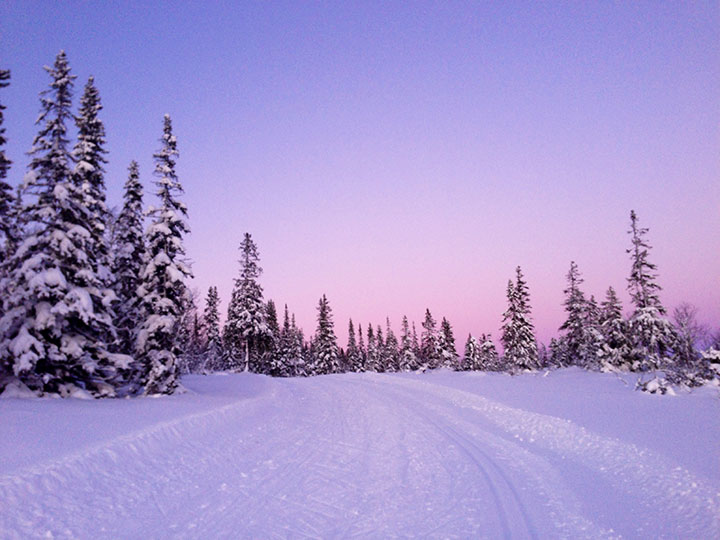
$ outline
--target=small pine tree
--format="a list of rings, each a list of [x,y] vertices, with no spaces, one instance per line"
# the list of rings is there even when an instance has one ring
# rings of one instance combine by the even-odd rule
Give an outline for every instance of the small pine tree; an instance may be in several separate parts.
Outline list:
[[[352,319],[349,319],[348,328],[348,342],[346,351],[347,365],[347,370],[353,372],[360,371],[359,367],[361,362],[360,352],[357,344],[354,327]]]
[[[480,365],[479,369],[483,371],[502,371],[502,367],[500,361],[494,342],[493,342],[490,334],[482,334],[482,335],[479,341],[479,363]]]
[[[365,365],[365,371],[375,371],[376,369],[378,353],[377,343],[374,330],[372,324],[367,324],[367,353]]]
[[[422,324],[423,330],[421,337],[421,361],[424,369],[434,369],[439,367],[441,360],[438,341],[438,337],[436,327],[436,323],[429,309],[426,309],[425,319]]]
[[[337,339],[334,332],[334,326],[331,309],[328,300],[324,294],[318,303],[318,324],[314,342],[315,349],[314,354],[315,358],[316,374],[325,374],[338,373],[340,369],[338,354]]]
[[[396,336],[391,326],[389,318],[386,318],[386,330],[384,347],[385,371],[390,372],[395,372],[399,370],[399,344]]]
[[[6,129],[3,127],[5,106],[0,103],[0,261],[7,261],[14,249],[10,249],[17,240],[13,238],[15,229],[13,221],[12,210],[14,203],[13,191],[11,186],[5,181],[9,169],[12,163],[6,156],[4,147],[7,142],[5,135]],[[0,70],[0,89],[9,86],[10,70]],[[0,262],[0,278],[2,280],[4,263]],[[0,315],[2,314],[0,305]]]
[[[475,337],[468,333],[468,337],[466,341],[462,366],[463,370],[475,371],[481,369],[480,356],[480,347]]]
[[[399,356],[400,354],[399,362],[400,366],[399,367],[400,371],[413,371],[417,369],[417,359],[413,345],[413,341],[407,316],[403,316],[402,323],[402,329]]]
[[[448,369],[456,370],[460,370],[459,359],[456,348],[455,340],[451,326],[448,320],[443,316],[438,342],[438,349],[440,357],[440,365]]]
[[[272,376],[283,376],[284,367],[279,353],[280,345],[280,331],[276,307],[274,301],[270,299],[265,306],[266,318],[268,331],[262,365],[263,372]]]
[[[622,304],[613,288],[609,287],[607,291],[605,300],[601,303],[598,322],[598,327],[602,336],[602,345],[598,355],[598,359],[603,370],[618,370],[629,371],[632,367],[629,361],[631,347],[629,341],[627,324],[623,316]]]
[[[527,285],[523,278],[519,265],[516,269],[516,282],[509,281],[507,290],[508,302],[508,308],[503,317],[503,329],[502,342],[505,350],[504,359],[506,368],[512,372],[516,372],[536,369],[538,365],[537,358],[537,346],[534,334],[534,328],[530,315],[529,294]]]
[[[362,327],[359,323],[358,328],[358,349],[359,359],[358,368],[355,370],[358,372],[364,372],[366,369],[367,360],[367,356],[368,352],[365,346],[364,339],[364,335],[362,329]]]
[[[585,324],[587,309],[587,302],[583,292],[579,289],[583,281],[575,261],[571,261],[567,277],[567,288],[563,291],[566,296],[564,303],[567,318],[559,328],[564,334],[560,340],[561,344],[562,356],[557,360],[560,366],[583,365],[585,361],[582,357],[583,346],[586,340],[586,329]]]
[[[222,360],[222,342],[220,334],[219,313],[219,307],[220,301],[218,291],[216,286],[211,286],[208,290],[203,317],[206,339],[203,367],[203,371],[216,371],[223,369]]]
[[[234,362],[239,364],[239,368],[261,373],[263,370],[260,359],[270,338],[270,330],[267,325],[266,312],[266,307],[263,300],[263,292],[258,280],[262,272],[259,262],[258,250],[249,233],[245,233],[244,239],[240,246],[241,254],[241,271],[240,276],[236,281],[228,311],[228,317],[225,325],[227,338],[230,343],[225,343],[232,355],[242,351],[243,359],[234,358]]]
[[[187,223],[187,208],[178,198],[184,192],[174,169],[178,155],[176,138],[172,131],[172,123],[169,115],[165,115],[160,150],[154,154],[157,194],[161,205],[148,211],[152,220],[146,231],[145,238],[147,253],[146,262],[140,276],[141,281],[138,291],[142,304],[143,319],[138,332],[136,343],[136,352],[139,363],[139,383],[144,394],[161,394],[172,393],[177,386],[178,368],[178,356],[182,354],[176,335],[180,327],[185,304],[189,294],[185,280],[192,277],[191,270],[184,260],[185,252],[182,238],[190,232]]]

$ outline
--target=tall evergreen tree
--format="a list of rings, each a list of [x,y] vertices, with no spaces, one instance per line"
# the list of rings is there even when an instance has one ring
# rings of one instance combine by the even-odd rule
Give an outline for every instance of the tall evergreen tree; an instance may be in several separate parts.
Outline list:
[[[640,227],[635,212],[631,210],[631,227],[629,231],[632,247],[626,251],[630,255],[632,263],[628,286],[634,308],[628,324],[628,332],[632,345],[632,370],[637,371],[645,371],[669,368],[669,363],[677,342],[677,337],[674,328],[666,316],[666,311],[659,299],[659,292],[661,288],[656,282],[657,277],[655,265],[649,262],[648,258],[650,246],[645,239],[648,229]]]
[[[585,322],[587,310],[587,302],[583,293],[580,289],[583,280],[575,262],[571,261],[567,277],[567,288],[563,291],[566,296],[564,303],[567,318],[559,328],[564,334],[560,341],[563,353],[559,361],[561,366],[584,365],[581,356],[586,338],[586,331]]]
[[[413,371],[417,369],[417,359],[413,345],[412,337],[407,316],[403,316],[402,323],[399,358],[399,371]]]
[[[268,330],[264,351],[262,365],[262,372],[274,376],[283,376],[284,367],[279,354],[280,342],[280,331],[276,307],[273,300],[269,299],[265,306],[267,326]]]
[[[210,286],[208,290],[203,317],[206,336],[204,371],[214,371],[222,369],[222,343],[220,333],[219,308],[220,301],[218,291],[216,286]]]
[[[466,341],[462,366],[463,370],[475,371],[481,369],[480,356],[480,346],[475,337],[468,333],[468,337]]]
[[[439,367],[441,359],[438,343],[438,337],[436,327],[436,322],[432,316],[430,310],[426,309],[425,319],[422,324],[423,330],[421,336],[421,360],[424,368],[429,369],[434,369]]]
[[[358,368],[355,370],[358,372],[364,372],[366,369],[367,355],[368,353],[364,341],[364,335],[362,329],[362,327],[359,323],[358,328],[358,347],[359,361]]]
[[[244,239],[240,246],[241,256],[240,262],[241,268],[240,277],[236,280],[226,322],[226,333],[232,343],[226,344],[233,351],[242,351],[243,359],[239,361],[239,368],[262,373],[262,367],[259,360],[266,347],[270,334],[270,330],[267,324],[266,313],[266,307],[263,300],[263,291],[258,281],[263,269],[259,265],[259,256],[257,248],[249,233],[245,233]]]
[[[184,280],[193,276],[184,259],[185,253],[183,238],[189,231],[186,206],[178,197],[184,192],[175,170],[178,155],[177,140],[172,130],[172,123],[169,115],[165,115],[160,150],[154,154],[157,195],[160,200],[160,206],[149,211],[151,221],[144,236],[147,252],[146,262],[140,275],[141,283],[137,291],[142,300],[143,317],[136,342],[136,352],[139,363],[140,383],[144,394],[172,393],[177,386],[178,365],[177,358],[182,352],[176,339],[185,303],[189,293]]]
[[[459,370],[459,359],[456,348],[455,340],[451,326],[448,320],[443,316],[438,342],[438,347],[441,366],[453,370]]]
[[[14,200],[12,187],[5,181],[9,169],[12,163],[6,156],[4,146],[8,143],[5,135],[6,129],[3,127],[5,106],[0,103],[0,261],[7,261],[12,251],[11,247],[17,240],[13,238],[15,229],[12,217],[12,211]],[[0,70],[0,89],[9,86],[10,70]],[[0,262],[0,279],[2,279],[3,273],[2,268],[4,265]],[[0,307],[0,315],[2,314],[1,305]]]
[[[389,317],[386,317],[386,328],[384,349],[385,351],[385,370],[389,372],[395,372],[399,370],[399,345],[398,340],[391,326]]]
[[[346,353],[348,367],[347,367],[348,371],[355,372],[360,371],[361,358],[355,335],[355,331],[352,319],[349,319],[348,328],[348,341]]]
[[[616,369],[629,371],[632,367],[629,361],[629,357],[631,348],[627,333],[627,324],[623,316],[622,304],[613,288],[609,287],[606,293],[606,297],[600,307],[598,325],[602,338],[602,346],[599,352],[599,360],[602,369],[609,370]]]
[[[372,325],[370,322],[367,326],[367,351],[365,365],[365,371],[375,371],[377,363],[378,351],[377,343],[374,330]]]
[[[338,354],[337,340],[334,330],[334,325],[331,308],[325,295],[323,295],[318,304],[318,324],[314,341],[315,350],[314,353],[316,361],[315,363],[316,367],[315,372],[318,374],[325,374],[338,373],[340,369]]]
[[[23,210],[23,220],[29,224],[26,235],[8,263],[9,275],[0,330],[0,358],[24,384],[36,392],[68,395],[83,390],[95,396],[112,396],[121,385],[121,373],[127,366],[127,357],[109,354],[104,337],[112,334],[112,320],[108,314],[105,292],[91,263],[93,247],[87,227],[87,210],[84,199],[72,180],[72,157],[68,148],[67,123],[72,120],[71,105],[73,80],[65,53],[61,51],[52,67],[45,67],[52,79],[50,87],[41,94],[41,113],[36,124],[43,126],[34,140],[25,191],[30,198]]]
[[[73,152],[75,164],[73,181],[82,198],[89,237],[87,241],[89,258],[88,262],[97,274],[103,284],[109,284],[110,280],[109,272],[110,268],[108,248],[106,237],[110,215],[106,205],[104,174],[105,154],[105,128],[99,117],[102,106],[99,93],[94,83],[94,78],[90,76],[81,98],[79,114],[76,120],[78,139]]]
[[[516,269],[516,282],[509,281],[507,290],[508,300],[508,308],[503,317],[503,329],[502,342],[505,350],[504,357],[505,368],[513,372],[536,369],[538,364],[537,359],[537,346],[530,314],[529,295],[528,287],[522,275],[519,265]]]
[[[141,324],[141,303],[137,291],[140,281],[139,277],[143,267],[146,253],[143,232],[143,190],[139,180],[138,162],[132,161],[129,167],[129,175],[125,185],[123,207],[116,221],[115,228],[112,268],[114,279],[114,288],[117,299],[115,306],[115,325],[117,333],[116,350],[127,354],[133,353],[136,328]]]

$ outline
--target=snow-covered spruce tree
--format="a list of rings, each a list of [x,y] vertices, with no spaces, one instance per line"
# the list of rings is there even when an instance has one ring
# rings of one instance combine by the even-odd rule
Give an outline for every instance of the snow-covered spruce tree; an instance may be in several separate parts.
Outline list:
[[[479,369],[483,371],[501,371],[502,369],[497,351],[494,343],[490,334],[482,334],[479,343],[479,361],[480,365]]]
[[[2,268],[14,249],[10,247],[15,244],[14,233],[15,228],[12,217],[12,211],[14,203],[13,190],[11,186],[5,181],[9,169],[12,162],[7,158],[4,148],[7,142],[5,135],[5,128],[3,127],[5,106],[0,103],[0,280],[2,279],[3,273]],[[10,70],[0,70],[0,89],[9,86]],[[2,313],[2,306],[0,306],[0,316]]]
[[[362,329],[362,327],[359,323],[358,328],[358,348],[359,360],[356,371],[359,372],[363,372],[366,370],[367,356],[367,350],[365,346],[364,339],[364,335]]]
[[[359,367],[361,362],[360,351],[359,351],[356,339],[355,331],[352,319],[349,319],[348,328],[348,342],[346,351],[347,365],[347,371],[354,372],[360,371]]]
[[[28,225],[27,232],[8,264],[9,277],[0,329],[0,356],[22,383],[37,393],[50,393],[65,396],[83,392],[95,396],[114,396],[122,383],[121,374],[127,366],[128,357],[110,354],[104,338],[112,334],[112,320],[108,313],[105,291],[92,265],[94,247],[88,227],[88,208],[72,177],[72,161],[67,134],[67,123],[72,120],[71,103],[73,80],[65,53],[61,51],[52,67],[45,67],[52,79],[50,88],[41,93],[41,112],[37,122],[41,127],[29,154],[32,158],[25,181],[25,205],[22,218]]]
[[[337,340],[334,330],[334,325],[331,308],[325,294],[320,299],[318,306],[317,328],[314,340],[315,374],[325,374],[338,373],[340,369],[338,354]]]
[[[516,269],[516,282],[509,281],[507,290],[508,302],[508,310],[504,313],[501,339],[504,349],[504,360],[505,368],[512,373],[536,369],[538,364],[537,359],[537,346],[534,333],[534,328],[530,316],[529,293],[527,285],[522,275],[519,265]]]
[[[630,343],[628,337],[627,323],[623,316],[622,304],[613,288],[609,287],[606,293],[605,300],[601,303],[598,323],[598,327],[602,336],[602,345],[598,357],[601,369],[606,371],[613,370],[629,371],[632,367],[629,361],[630,349]]]
[[[206,302],[203,317],[206,339],[203,367],[202,371],[216,371],[222,369],[222,343],[220,334],[219,315],[219,307],[220,301],[218,291],[216,286],[210,286],[206,298]]]
[[[365,371],[376,371],[376,367],[378,360],[378,348],[374,330],[372,325],[370,322],[367,326],[367,351],[365,365]]]
[[[258,280],[262,272],[259,262],[259,256],[257,248],[249,233],[245,233],[244,238],[240,246],[241,256],[240,262],[241,268],[240,277],[236,280],[225,326],[227,339],[226,345],[233,354],[241,353],[243,358],[233,358],[239,368],[255,372],[262,372],[262,356],[267,346],[270,334],[266,318],[266,308],[263,298],[263,292]]]
[[[86,211],[87,227],[89,234],[88,245],[89,263],[98,276],[102,284],[110,286],[110,266],[108,245],[106,239],[110,214],[107,208],[103,166],[107,161],[105,157],[105,128],[99,117],[102,106],[99,93],[94,83],[94,78],[90,77],[84,89],[76,122],[78,133],[78,139],[73,151],[75,165],[73,180],[83,199],[83,207]]]
[[[480,358],[480,347],[476,338],[469,333],[466,341],[462,366],[462,369],[468,371],[475,371],[481,369]]]
[[[386,317],[386,328],[384,348],[385,366],[385,371],[390,372],[395,372],[399,370],[399,343],[390,323],[389,317]]]
[[[385,347],[385,342],[381,326],[378,324],[376,328],[375,337],[376,355],[374,364],[372,370],[379,373],[385,372],[386,368],[387,360],[385,356],[386,352]]]
[[[640,372],[672,369],[671,360],[677,341],[677,337],[673,326],[666,317],[666,311],[660,301],[658,293],[662,289],[656,282],[656,266],[648,261],[649,245],[645,239],[648,229],[640,227],[635,212],[631,210],[631,227],[630,231],[632,247],[627,250],[630,255],[632,263],[628,286],[634,309],[628,321],[628,335],[632,346],[631,357],[632,361],[631,370]]]
[[[562,366],[583,366],[586,360],[582,357],[586,340],[586,328],[587,302],[584,294],[580,289],[583,280],[575,262],[571,261],[567,277],[567,288],[563,291],[566,296],[564,302],[567,317],[559,329],[564,335],[559,339],[562,353],[560,358],[556,358],[555,362]]]
[[[291,328],[289,312],[287,304],[285,304],[284,309],[283,324],[280,330],[280,334],[277,353],[281,371],[280,376],[286,377],[291,376],[295,376],[294,369],[294,357],[295,337]]]
[[[307,349],[303,330],[297,326],[294,313],[291,318],[291,330],[293,338],[293,349],[291,357],[292,361],[291,367],[292,369],[292,376],[301,376],[303,377],[311,375],[310,357]]]
[[[284,376],[284,367],[282,359],[280,356],[280,330],[275,303],[272,299],[268,299],[265,308],[268,331],[262,359],[262,364],[263,372],[275,377]]]
[[[117,335],[114,350],[127,354],[132,354],[134,350],[135,332],[141,322],[140,299],[137,293],[140,273],[143,267],[146,253],[143,232],[143,190],[139,180],[138,162],[132,161],[128,169],[129,173],[125,186],[123,207],[114,226],[112,272],[116,297],[114,322]]]
[[[438,349],[440,357],[440,365],[448,369],[456,370],[460,370],[459,359],[456,348],[455,340],[451,326],[448,320],[444,317],[443,317],[438,338]]]
[[[413,345],[412,337],[407,316],[403,316],[399,356],[399,371],[413,371],[417,369],[417,359]]]
[[[420,349],[421,347],[421,364],[423,369],[434,369],[439,367],[441,360],[438,341],[439,341],[436,328],[436,322],[432,316],[429,308],[426,308],[425,320],[422,324],[423,330],[421,336]]]
[[[191,270],[184,260],[185,253],[183,238],[189,231],[187,223],[187,207],[177,198],[184,192],[175,170],[178,155],[176,138],[172,131],[172,123],[169,115],[165,115],[161,149],[154,154],[157,195],[160,201],[160,206],[150,208],[148,214],[151,219],[145,235],[145,243],[147,252],[146,263],[141,272],[138,294],[141,299],[143,317],[138,332],[136,342],[136,359],[138,363],[138,390],[146,394],[171,394],[177,386],[178,367],[177,360],[181,352],[177,337],[185,302],[189,294],[185,279],[192,277]]]

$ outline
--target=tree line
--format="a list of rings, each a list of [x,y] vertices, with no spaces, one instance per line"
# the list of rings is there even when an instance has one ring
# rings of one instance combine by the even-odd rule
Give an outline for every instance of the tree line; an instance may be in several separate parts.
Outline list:
[[[529,288],[519,266],[507,286],[508,307],[502,318],[501,355],[489,334],[468,335],[462,356],[458,354],[452,325],[444,316],[439,324],[427,308],[420,330],[404,316],[398,337],[387,317],[383,325],[349,323],[346,347],[338,346],[331,306],[324,295],[318,300],[316,332],[307,339],[285,304],[281,320],[274,302],[263,297],[259,251],[249,232],[240,243],[240,267],[221,329],[218,287],[209,287],[201,314],[187,282],[192,276],[182,240],[189,232],[187,208],[181,199],[183,189],[176,173],[178,150],[170,116],[164,116],[160,148],[153,154],[156,204],[146,209],[138,164],[130,162],[121,211],[116,216],[108,210],[105,193],[105,130],[99,114],[103,107],[92,76],[83,89],[77,116],[72,111],[74,79],[62,50],[51,67],[46,67],[52,83],[41,95],[41,112],[25,178],[15,191],[5,180],[11,165],[4,152],[5,132],[0,104],[0,345],[0,391],[11,385],[39,394],[84,395],[106,397],[173,393],[181,372],[247,371],[282,377],[368,371],[379,372],[415,371],[440,368],[515,373],[574,365],[594,371],[623,371],[649,374],[638,382],[641,389],[664,392],[673,385],[696,386],[720,379],[720,336],[702,342],[693,307],[685,305],[675,310],[672,322],[659,298],[656,268],[649,260],[648,229],[640,227],[635,212],[630,215],[630,248],[631,272],[627,282],[633,307],[627,317],[612,286],[601,303],[581,291],[582,277],[574,261],[568,270],[564,306],[567,317],[548,346],[538,346],[532,321]],[[8,85],[11,73],[0,70],[0,88]],[[73,123],[77,137],[72,147],[69,132]]]

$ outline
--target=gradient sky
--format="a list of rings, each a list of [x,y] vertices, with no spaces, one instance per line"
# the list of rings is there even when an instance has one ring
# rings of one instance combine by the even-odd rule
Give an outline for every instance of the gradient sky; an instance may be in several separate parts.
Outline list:
[[[547,342],[564,319],[562,291],[570,261],[575,259],[585,279],[584,290],[601,298],[610,284],[627,300],[629,212],[635,208],[653,246],[651,260],[658,265],[663,302],[670,309],[685,300],[698,306],[702,321],[715,327],[720,323],[720,10],[718,2],[151,2],[71,2],[7,0],[0,3],[0,67],[12,69],[11,86],[3,90],[12,182],[17,183],[25,172],[39,108],[38,94],[50,81],[43,69],[64,48],[77,79],[76,104],[87,77],[92,74],[101,93],[110,154],[106,180],[110,205],[119,205],[129,160],[138,160],[146,190],[152,192],[152,153],[158,149],[164,112],[172,115],[180,151],[178,175],[185,188],[192,232],[186,243],[202,297],[211,283],[219,286],[224,313],[238,265],[238,245],[247,230],[260,248],[265,296],[289,305],[308,335],[314,331],[317,300],[325,292],[330,301],[343,345],[349,316],[364,326],[390,318],[396,330],[404,313],[420,327],[425,308],[452,321],[460,350],[468,332],[499,334],[507,281],[520,264],[528,281],[539,340]]]

